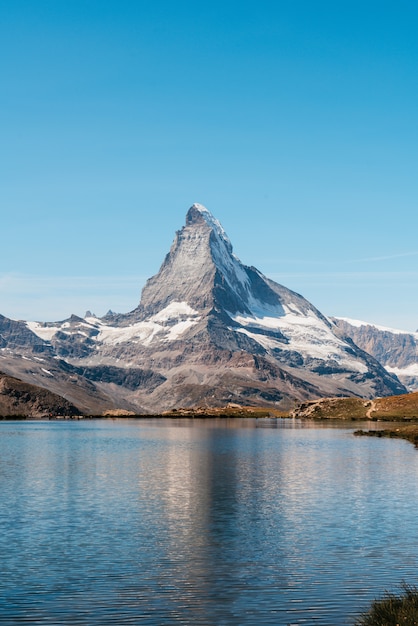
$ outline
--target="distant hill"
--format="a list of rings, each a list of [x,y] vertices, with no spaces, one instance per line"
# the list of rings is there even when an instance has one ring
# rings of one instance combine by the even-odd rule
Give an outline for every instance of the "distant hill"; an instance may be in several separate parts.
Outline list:
[[[79,409],[64,398],[43,388],[23,382],[20,380],[0,372],[0,416],[5,417],[18,416],[33,417],[37,418],[45,416],[54,416],[59,415],[72,416],[81,414]]]

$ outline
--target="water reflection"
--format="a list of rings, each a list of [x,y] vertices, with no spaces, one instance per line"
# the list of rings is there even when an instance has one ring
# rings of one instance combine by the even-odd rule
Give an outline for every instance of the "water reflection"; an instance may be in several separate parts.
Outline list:
[[[118,420],[78,423],[0,423],[0,550],[2,565],[0,616],[7,623],[30,623],[51,624],[267,624],[332,625],[349,623],[372,597],[403,579],[415,582],[418,571],[418,533],[414,516],[418,500],[418,453],[406,442],[353,437],[350,430],[304,427],[304,423],[279,420],[142,420]]]

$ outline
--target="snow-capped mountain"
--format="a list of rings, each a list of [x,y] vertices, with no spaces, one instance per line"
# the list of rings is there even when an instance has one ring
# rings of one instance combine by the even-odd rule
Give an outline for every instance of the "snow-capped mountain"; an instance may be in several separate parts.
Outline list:
[[[0,315],[0,371],[27,383],[46,389],[53,393],[61,396],[78,407],[79,411],[100,413],[109,408],[116,408],[113,399],[104,392],[91,380],[85,377],[81,368],[74,367],[58,356],[51,342],[30,330],[31,323],[12,320]],[[124,403],[121,408],[130,408]]]
[[[363,397],[404,393],[406,389],[372,357],[345,338],[337,326],[300,295],[270,280],[255,268],[243,265],[233,252],[232,245],[221,225],[204,206],[195,203],[187,213],[185,226],[178,232],[158,274],[148,280],[143,290],[139,307],[127,314],[110,314],[100,319],[88,314],[84,319],[74,316],[60,323],[25,323],[26,345],[40,344],[45,355],[59,360],[122,407],[151,412],[179,406],[220,405],[231,402],[289,407],[294,401],[325,396],[348,395]]]
[[[373,356],[384,366],[386,370],[396,375],[403,384],[411,391],[418,391],[418,332],[408,332],[385,327],[347,318],[333,318],[336,324],[346,336],[351,338],[358,346]]]

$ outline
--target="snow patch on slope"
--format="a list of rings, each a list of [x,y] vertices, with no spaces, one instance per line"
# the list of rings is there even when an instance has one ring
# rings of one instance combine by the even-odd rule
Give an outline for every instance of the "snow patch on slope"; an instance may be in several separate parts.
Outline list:
[[[42,323],[29,321],[25,323],[29,329],[35,334],[42,339],[46,341],[50,341],[55,334],[61,329],[61,326],[46,326]]]
[[[187,330],[196,324],[198,320],[193,320],[189,319],[178,323],[171,327],[168,334],[165,338],[165,341],[172,341],[176,340]]]
[[[187,330],[197,323],[200,319],[199,313],[196,311],[185,302],[173,302],[153,316],[147,321],[139,322],[126,327],[116,327],[108,325],[101,325],[99,333],[97,337],[97,341],[107,344],[115,345],[121,343],[130,342],[141,343],[146,346],[150,345],[156,338],[165,341],[173,341],[177,339]]]
[[[125,327],[114,326],[98,318],[91,316],[78,323],[77,327],[97,330],[98,334],[94,336],[95,342],[114,345],[131,341],[148,345],[159,335],[159,339],[166,341],[173,341],[177,339],[187,330],[199,321],[200,317],[198,312],[191,307],[185,302],[173,302],[146,321],[136,323]],[[67,334],[71,333],[72,323],[66,321],[61,324],[48,326],[37,322],[27,322],[28,328],[38,336],[46,341],[50,341],[58,331]],[[88,337],[90,335],[77,328],[74,333]]]
[[[172,302],[159,312],[151,317],[150,320],[157,322],[162,322],[170,320],[179,318],[182,316],[190,316],[194,317],[200,314],[185,302]]]
[[[402,368],[386,366],[385,365],[385,369],[389,372],[394,374],[399,377],[418,377],[418,363],[414,363]]]
[[[263,335],[257,334],[259,333],[254,333],[250,331],[245,328],[236,328],[234,329],[230,329],[235,331],[247,336],[252,339],[258,343],[267,350],[272,349],[283,348],[283,343],[278,341],[273,338]]]
[[[352,358],[346,351],[346,343],[336,337],[324,321],[319,318],[311,311],[307,314],[303,314],[295,308],[283,307],[286,315],[274,316],[259,302],[259,314],[251,316],[245,315],[231,315],[232,319],[242,326],[237,331],[245,334],[267,349],[272,348],[283,349],[283,342],[270,337],[264,337],[257,333],[253,333],[245,327],[280,331],[289,341],[285,349],[300,353],[304,357],[321,359],[326,361],[335,360],[342,367],[363,373],[367,371],[367,366],[356,358]]]
[[[354,327],[360,328],[361,327],[371,327],[383,332],[388,332],[393,334],[408,335],[412,335],[418,339],[418,332],[412,332],[404,330],[396,329],[375,324],[359,320],[343,317],[337,317],[334,319],[340,320],[349,324]]]
[[[100,326],[100,331],[97,337],[97,341],[109,345],[116,345],[120,343],[141,341],[145,345],[149,344],[157,333],[162,330],[161,326],[148,322],[141,322],[126,327]]]

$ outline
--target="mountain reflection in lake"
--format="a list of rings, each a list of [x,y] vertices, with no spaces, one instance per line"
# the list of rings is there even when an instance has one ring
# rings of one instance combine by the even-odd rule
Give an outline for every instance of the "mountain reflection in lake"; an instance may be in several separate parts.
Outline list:
[[[123,420],[67,422],[0,422],[0,543],[1,575],[0,622],[8,624],[64,624],[79,625],[132,624],[247,625],[251,624],[340,626],[349,623],[377,595],[405,580],[415,584],[418,579],[418,527],[415,520],[418,501],[418,452],[405,441],[352,437],[352,428],[313,427],[312,423],[274,420]]]

